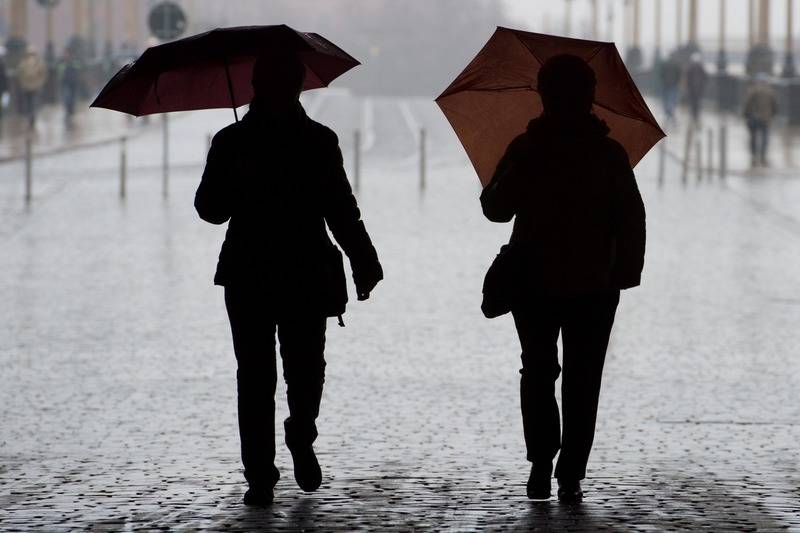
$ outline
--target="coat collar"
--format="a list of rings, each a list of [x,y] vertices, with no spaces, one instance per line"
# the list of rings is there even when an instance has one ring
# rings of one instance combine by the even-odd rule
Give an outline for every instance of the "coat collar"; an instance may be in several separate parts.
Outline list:
[[[610,131],[610,129],[605,122],[592,113],[587,114],[574,120],[566,121],[558,120],[549,115],[543,113],[529,122],[527,129],[528,134],[538,137],[545,137],[555,135],[576,137],[593,137],[597,138],[607,136]]]
[[[266,128],[271,130],[276,129],[284,131],[288,129],[300,128],[308,119],[306,112],[299,101],[281,113],[272,113],[268,112],[261,107],[256,99],[250,104],[250,108],[242,120],[246,125],[262,128]]]

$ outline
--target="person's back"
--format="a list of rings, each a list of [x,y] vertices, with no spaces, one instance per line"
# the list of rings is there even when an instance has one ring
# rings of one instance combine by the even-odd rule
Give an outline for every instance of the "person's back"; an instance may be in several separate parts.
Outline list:
[[[699,53],[695,53],[692,57],[691,61],[687,67],[686,78],[687,91],[690,98],[695,98],[699,99],[703,97],[708,80],[708,76]]]
[[[778,103],[775,91],[769,86],[767,76],[762,74],[757,77],[755,82],[748,92],[745,97],[743,112],[750,138],[751,167],[768,166],[767,155],[768,150],[770,125],[778,110]]]
[[[772,120],[777,112],[777,98],[774,90],[765,82],[760,81],[750,88],[745,98],[744,112],[745,118],[749,121],[768,122]]]
[[[490,220],[503,221],[516,217],[510,243],[524,247],[532,264],[530,288],[570,292],[612,287],[622,288],[636,283],[641,266],[624,244],[619,246],[614,237],[618,231],[628,232],[628,220],[639,215],[632,188],[634,187],[627,155],[621,145],[607,137],[608,127],[593,115],[588,115],[572,123],[560,123],[557,118],[543,116],[531,121],[526,132],[513,142],[497,171],[498,180],[482,194],[483,211]],[[506,186],[515,188],[514,194],[507,196],[514,203],[508,204],[493,195],[507,171],[510,182]],[[634,242],[643,239],[642,235],[634,237]]]
[[[682,74],[681,67],[675,59],[669,58],[661,65],[660,74],[660,80],[664,88],[669,89],[677,88],[680,83]]]
[[[480,199],[485,216],[494,222],[507,222],[516,216],[510,241],[486,276],[488,281],[496,264],[506,265],[502,274],[517,286],[509,303],[522,348],[521,406],[528,461],[532,463],[526,491],[530,499],[550,498],[550,478],[554,473],[559,483],[558,499],[579,502],[582,498],[580,482],[584,477],[593,438],[604,358],[621,290],[638,285],[643,265],[645,240],[645,210],[624,148],[609,138],[607,125],[591,113],[596,81],[591,66],[576,56],[564,55],[551,58],[542,66],[538,76],[538,89],[545,109],[541,116],[531,121],[526,131],[511,143]],[[560,374],[557,340],[562,337],[564,377],[562,382],[563,432],[553,384]],[[554,472],[553,459],[561,449]],[[486,309],[500,309],[490,302]],[[503,290],[502,298],[508,298],[508,290]]]
[[[230,221],[214,282],[221,285],[257,285],[270,291],[277,305],[288,309],[298,305],[319,305],[326,313],[338,315],[344,312],[344,294],[338,300],[319,298],[332,290],[320,267],[330,263],[330,255],[336,253],[326,231],[326,220],[336,238],[342,242],[345,251],[357,254],[357,259],[371,259],[372,250],[343,169],[336,135],[326,127],[308,118],[299,103],[293,106],[286,115],[276,116],[260,109],[256,101],[242,121],[223,130],[214,138],[204,181],[196,198],[197,211],[208,221]],[[224,180],[230,171],[242,176],[221,195],[212,176],[219,174]],[[223,205],[219,200],[226,195],[231,197]]]

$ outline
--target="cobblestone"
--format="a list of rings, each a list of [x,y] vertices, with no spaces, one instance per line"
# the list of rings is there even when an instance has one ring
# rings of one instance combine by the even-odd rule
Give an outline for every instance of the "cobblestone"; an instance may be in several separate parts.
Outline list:
[[[199,222],[191,207],[205,132],[216,128],[217,114],[197,114],[175,121],[177,159],[188,163],[174,172],[170,198],[160,198],[159,173],[146,165],[160,156],[157,132],[144,134],[131,148],[136,166],[125,203],[117,200],[112,170],[117,153],[107,147],[53,158],[33,206],[27,211],[7,178],[15,167],[0,167],[2,238],[0,302],[0,531],[242,530],[649,531],[800,531],[800,360],[796,356],[800,310],[800,234],[784,197],[798,187],[790,179],[733,177],[724,185],[713,181],[681,187],[678,167],[670,162],[664,186],[656,185],[657,156],[647,158],[637,170],[649,215],[648,261],[642,288],[624,293],[610,348],[601,401],[599,426],[581,507],[531,503],[524,497],[527,474],[518,404],[518,346],[510,319],[484,320],[479,309],[482,274],[510,228],[483,221],[477,201],[478,185],[446,124],[431,105],[412,100],[411,109],[429,130],[433,160],[426,193],[417,192],[412,137],[403,128],[396,100],[375,100],[375,146],[364,156],[361,198],[366,220],[384,260],[387,278],[368,303],[352,303],[343,330],[329,323],[328,374],[317,447],[326,478],[319,492],[306,496],[293,483],[289,453],[279,446],[277,461],[283,476],[276,488],[276,504],[265,511],[243,508],[234,394],[235,370],[221,291],[210,283],[223,230]],[[339,132],[349,161],[348,137],[362,103],[339,94],[319,110]],[[279,421],[286,407],[278,401]]]

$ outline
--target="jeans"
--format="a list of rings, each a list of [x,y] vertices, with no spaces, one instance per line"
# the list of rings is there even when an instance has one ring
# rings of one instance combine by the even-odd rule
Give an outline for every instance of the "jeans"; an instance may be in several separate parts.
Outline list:
[[[512,310],[522,349],[521,406],[527,457],[534,465],[550,463],[560,448],[561,452],[555,470],[555,478],[577,480],[584,478],[589,455],[593,441],[603,365],[610,334],[619,300],[619,290],[609,290],[577,295],[541,295],[531,298],[529,302]],[[561,430],[559,408],[555,395],[555,382],[562,370],[559,364],[557,342],[560,331],[562,337],[563,353],[562,405],[563,409],[563,437]]]
[[[316,421],[323,389],[325,368],[324,356],[326,317],[319,315],[286,314],[271,308],[268,295],[246,287],[225,287],[225,300],[232,331],[234,350],[237,362],[238,416],[244,476],[251,486],[274,486],[280,474],[274,464],[275,452],[275,392],[277,379],[275,334],[277,330],[290,416],[284,422],[287,444],[290,448],[311,446],[317,437]]]

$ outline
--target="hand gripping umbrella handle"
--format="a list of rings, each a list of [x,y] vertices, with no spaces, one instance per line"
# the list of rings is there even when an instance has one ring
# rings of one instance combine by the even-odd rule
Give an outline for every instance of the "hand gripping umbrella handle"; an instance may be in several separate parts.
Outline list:
[[[232,80],[230,74],[229,67],[227,59],[224,60],[224,65],[230,97],[233,110],[236,122],[240,120],[238,118],[237,107],[234,94]]]

